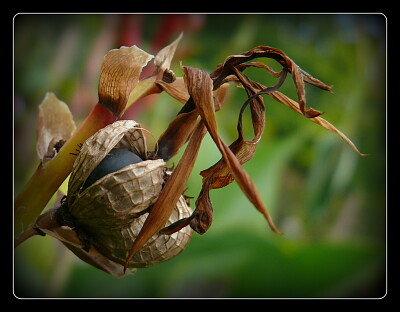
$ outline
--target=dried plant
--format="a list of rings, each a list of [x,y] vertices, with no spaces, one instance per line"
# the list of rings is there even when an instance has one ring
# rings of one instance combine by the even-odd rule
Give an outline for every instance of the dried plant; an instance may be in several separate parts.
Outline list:
[[[47,233],[60,240],[83,260],[115,276],[134,271],[125,269],[151,265],[171,258],[162,256],[156,260],[143,256],[152,241],[161,240],[176,233],[186,233],[189,238],[192,230],[203,235],[211,225],[213,209],[209,193],[213,189],[221,188],[235,181],[252,204],[264,216],[273,232],[280,233],[264,205],[256,187],[242,165],[253,157],[265,127],[265,109],[262,95],[267,95],[328,130],[337,134],[359,154],[363,156],[345,135],[320,116],[321,112],[307,106],[305,92],[305,83],[331,92],[331,87],[302,70],[281,50],[266,46],[259,46],[241,54],[228,56],[211,74],[197,68],[182,66],[183,77],[176,77],[169,67],[180,38],[159,52],[154,60],[156,71],[148,78],[139,81],[140,70],[153,57],[135,46],[111,51],[105,56],[99,83],[99,101],[83,126],[69,138],[72,127],[61,137],[58,131],[47,130],[46,114],[53,115],[53,110],[62,111],[58,106],[66,107],[49,95],[40,107],[49,106],[53,108],[40,114],[39,130],[47,140],[39,144],[41,152],[39,156],[42,160],[37,172],[16,201],[15,214],[16,239],[18,243],[35,234]],[[122,114],[125,109],[144,96],[164,91],[184,105],[159,138],[154,150],[148,151],[142,135],[127,136],[120,133],[142,133],[140,125],[132,121],[134,125],[126,130],[126,122],[115,122]],[[204,136],[208,132],[222,156],[217,163],[201,172],[202,186],[192,214],[190,208],[184,208],[185,213],[173,213],[186,205],[182,197]],[[237,139],[228,146],[219,136],[215,113],[223,108],[227,87],[231,83],[243,87],[248,97],[238,114]],[[141,165],[135,164],[110,174],[85,190],[83,185],[90,174],[114,146],[119,146],[121,141],[144,160]],[[120,206],[117,199],[122,194],[130,199],[135,192],[142,191],[142,187],[130,188],[139,178],[133,173],[140,167],[152,172],[155,163],[159,165],[158,182],[151,185],[152,193],[149,200],[126,204],[119,213],[106,214]],[[37,218],[48,200],[72,169],[67,197],[52,209]],[[279,80],[274,86],[264,86],[248,77],[245,72],[248,67],[259,68]],[[99,192],[104,195],[110,192],[116,180],[125,189],[109,196],[109,203],[95,213],[91,210],[103,204],[94,200]],[[278,91],[289,73],[292,77],[297,91],[297,102]],[[244,138],[242,126],[243,113],[249,106],[254,136],[250,141]],[[187,143],[186,148],[176,168],[166,175],[165,163]],[[252,60],[271,57],[283,67],[278,73],[262,62]],[[36,183],[51,184],[40,193]],[[134,234],[120,234],[132,225],[135,229]],[[188,244],[187,238],[178,252],[170,255],[174,257]],[[142,148],[132,148],[140,138]],[[50,97],[56,106],[47,105]],[[47,181],[48,176],[53,174],[57,177]],[[77,144],[83,144],[78,155]],[[104,238],[115,237],[115,243]],[[67,141],[61,148],[56,144]],[[122,171],[128,175],[121,180]],[[140,210],[132,209],[140,204]],[[169,253],[171,247],[164,251]],[[63,168],[58,167],[62,162]]]

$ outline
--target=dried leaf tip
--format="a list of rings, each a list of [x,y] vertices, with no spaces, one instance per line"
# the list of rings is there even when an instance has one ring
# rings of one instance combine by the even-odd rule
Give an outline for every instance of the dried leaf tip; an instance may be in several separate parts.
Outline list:
[[[166,70],[169,69],[173,58],[177,47],[179,43],[183,36],[183,31],[173,42],[162,49],[158,52],[154,59],[154,63],[157,68],[157,71],[162,73]]]
[[[140,75],[144,66],[154,57],[135,45],[131,47],[126,47],[124,46],[118,49],[112,49],[105,55],[101,70],[98,89],[99,103],[105,106],[118,118],[122,115],[125,110],[130,93],[135,87],[139,81]]]

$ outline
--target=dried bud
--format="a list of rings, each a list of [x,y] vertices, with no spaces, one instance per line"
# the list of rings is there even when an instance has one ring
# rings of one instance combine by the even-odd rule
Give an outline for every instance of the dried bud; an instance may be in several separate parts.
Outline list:
[[[152,160],[147,158],[147,150],[145,138],[139,124],[131,120],[120,120],[100,130],[82,145],[78,156],[74,163],[73,170],[69,181],[66,205],[60,212],[65,224],[73,228],[81,242],[86,248],[93,247],[105,257],[119,264],[124,264],[132,245],[141,229],[151,207],[157,200],[168,176],[166,172],[165,162],[161,159]],[[188,226],[171,235],[165,235],[155,234],[130,261],[130,267],[148,267],[175,257],[186,247],[193,231]],[[103,176],[88,183],[86,181],[111,151],[117,149],[128,150],[144,161],[135,161],[114,172],[108,172]],[[168,221],[166,226],[191,215],[192,211],[188,206],[182,195]]]

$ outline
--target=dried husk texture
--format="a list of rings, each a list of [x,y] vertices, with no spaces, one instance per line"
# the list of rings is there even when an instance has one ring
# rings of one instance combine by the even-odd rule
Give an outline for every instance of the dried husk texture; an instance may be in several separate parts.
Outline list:
[[[157,233],[150,238],[147,242],[135,255],[129,262],[129,267],[142,268],[149,267],[170,259],[181,253],[185,248],[189,242],[193,231],[190,227],[184,227],[183,229],[170,235],[160,235]],[[148,215],[147,213],[137,218],[134,222],[124,226],[119,227],[112,231],[107,228],[97,229],[95,246],[100,252],[108,258],[122,265],[125,264],[126,259],[134,241],[135,241]],[[181,219],[189,217],[193,212],[187,205],[183,196],[180,196],[179,200],[175,206],[165,226],[167,226]],[[101,241],[101,244],[96,243]]]
[[[139,213],[146,209],[155,202],[161,191],[164,180],[165,161],[161,160],[148,160],[137,164],[133,164],[113,173],[107,175],[97,181],[91,186],[77,196],[75,201],[69,208],[70,213],[75,217],[79,219],[80,224],[94,228],[107,226],[108,227],[117,227],[126,223],[137,217]]]
[[[140,156],[143,160],[147,158],[146,142],[140,126],[138,123],[132,120],[124,120],[122,121],[117,121],[110,125],[102,129],[85,141],[81,147],[77,158],[74,163],[68,187],[68,205],[72,206],[84,183],[90,174],[105,157],[114,147],[124,147]]]
[[[137,238],[132,246],[125,263],[124,267],[127,268],[130,260],[148,241],[154,234],[158,233],[165,226],[177,204],[181,199],[181,195],[184,191],[185,186],[191,172],[201,144],[202,139],[206,133],[205,125],[200,121],[197,125],[193,135],[180,161],[165,184],[157,201],[152,208],[146,221],[140,231]],[[185,223],[185,220],[190,220],[191,217],[181,219],[172,226],[175,227],[176,223],[182,224],[183,220],[183,226],[178,226],[177,231],[183,229],[189,223]],[[172,231],[171,235],[176,231]]]
[[[114,262],[124,264],[131,247],[148,216],[146,210],[157,201],[163,187],[165,174],[165,163],[162,159],[148,160],[127,166],[100,179],[81,193],[82,187],[86,179],[113,147],[126,148],[140,155],[142,159],[146,159],[146,142],[139,124],[131,120],[120,120],[100,130],[83,144],[76,160],[69,184],[68,197],[68,210],[75,220],[78,232],[83,232],[90,237],[91,243],[100,254]],[[129,263],[129,267],[148,267],[172,258],[181,253],[188,243],[193,232],[191,228],[187,227],[172,235],[161,235],[157,233],[150,239]],[[166,226],[180,219],[190,216],[192,212],[181,195],[166,223]]]

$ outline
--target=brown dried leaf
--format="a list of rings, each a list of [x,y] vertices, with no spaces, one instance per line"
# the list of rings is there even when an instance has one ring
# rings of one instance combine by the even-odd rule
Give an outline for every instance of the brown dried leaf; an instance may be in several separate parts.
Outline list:
[[[159,93],[164,90],[163,84],[166,84],[166,88],[172,92],[171,96],[175,97],[176,95],[179,99],[177,100],[183,101],[181,97],[186,95],[178,93],[185,90],[177,87],[174,94],[174,87],[177,83],[179,86],[179,81],[175,84],[169,84],[173,81],[156,80],[162,77],[162,79],[166,79],[168,77],[173,80],[175,78],[172,71],[169,70],[175,51],[183,35],[182,32],[179,37],[173,42],[159,51],[154,59],[154,63],[156,67],[154,73],[145,79],[139,81],[133,89],[129,95],[125,109],[129,108],[131,105],[140,99],[150,94]]]
[[[179,77],[174,82],[170,83],[163,81],[156,81],[156,84],[170,95],[182,103],[185,104],[181,111],[168,126],[168,127],[160,137],[157,144],[158,150],[157,157],[167,160],[174,156],[187,141],[190,138],[195,126],[195,123],[198,117],[198,112],[194,109],[194,105],[185,85],[183,78]],[[216,111],[222,108],[224,102],[226,97],[228,85],[224,85],[213,92],[215,107]]]
[[[178,114],[160,137],[157,143],[157,156],[167,161],[178,152],[181,147],[185,144],[190,137],[195,127],[195,124],[198,117],[198,111],[190,111],[192,112]]]
[[[183,77],[177,77],[173,82],[169,83],[165,81],[161,80],[154,81],[155,83],[161,90],[166,92],[172,97],[179,101],[180,103],[185,104],[189,100],[190,96],[187,90]],[[215,103],[215,107],[216,111],[221,109],[226,98],[227,92],[229,85],[226,84],[221,86],[217,89],[213,91]]]
[[[205,72],[201,70],[189,67],[183,67],[184,72],[184,76],[189,93],[207,129],[216,145],[220,151],[226,164],[234,178],[243,192],[256,208],[256,209],[262,213],[268,222],[271,228],[274,232],[279,233],[262,202],[261,197],[256,187],[248,175],[242,167],[239,160],[231,150],[219,137],[217,131],[217,126],[215,118],[215,111],[212,90],[213,83],[209,75]],[[213,176],[209,176],[208,178],[203,179],[203,185],[210,185],[212,182]],[[208,206],[207,202],[204,201],[198,204]],[[203,198],[207,201],[207,196],[199,198]],[[208,190],[204,189],[201,191],[208,192]]]
[[[334,133],[338,134],[353,150],[361,156],[366,156],[369,154],[364,154],[360,152],[352,141],[343,133],[326,120],[320,117],[315,117],[313,118],[309,118],[311,121]],[[276,91],[269,94],[272,98],[294,110],[299,113],[302,114],[300,106],[297,102],[289,98],[285,95],[278,91]]]
[[[60,149],[64,142],[68,140],[76,128],[72,115],[67,105],[56,97],[53,93],[50,92],[46,94],[44,99],[39,106],[39,110],[37,128],[37,134],[38,136],[36,146],[37,155],[44,165],[49,161],[54,158],[58,151]]]
[[[151,237],[163,228],[171,214],[179,198],[185,189],[187,181],[193,168],[202,140],[206,132],[203,123],[199,122],[179,163],[172,173],[162,190],[157,202],[153,206],[141,230],[133,244],[130,252],[126,260],[125,267],[126,268],[130,260],[136,252],[138,252]]]
[[[249,100],[245,102],[239,114],[238,127],[238,139],[229,146],[230,150],[234,153],[240,162],[242,164],[251,159],[255,153],[256,145],[259,141],[263,132],[265,124],[265,111],[262,99],[260,96],[255,97],[255,91],[247,77],[242,74],[241,72],[234,69],[239,80],[246,90],[249,96]],[[208,169],[201,172],[202,178],[212,180],[212,183],[208,184],[211,189],[223,187],[232,182],[234,179],[225,163],[223,158],[213,166]],[[242,129],[242,115],[248,103],[250,104],[254,134],[254,138],[250,141],[244,140]]]
[[[99,103],[110,109],[116,117],[121,117],[125,109],[131,92],[135,87],[139,81],[142,68],[154,57],[135,45],[131,47],[122,47],[118,49],[112,49],[105,55],[101,70],[98,89]]]
[[[172,97],[179,101],[180,103],[184,104],[188,101],[190,97],[188,93],[184,82],[183,77],[177,77],[173,82],[169,83],[166,82],[162,80],[157,80],[155,83],[159,88],[166,92]]]
[[[165,70],[170,68],[170,65],[172,60],[175,53],[175,51],[180,41],[183,36],[183,33],[181,33],[176,40],[159,51],[155,57],[154,62],[155,66],[157,67],[157,71],[163,73]]]
[[[224,83],[226,78],[230,75],[234,74],[235,68],[238,70],[242,70],[249,66],[266,68],[268,72],[274,76],[278,75],[274,71],[267,66],[262,66],[259,62],[251,63],[246,66],[242,64],[256,58],[263,57],[272,58],[282,65],[292,76],[297,89],[297,94],[300,106],[300,109],[303,115],[309,118],[316,117],[322,113],[311,108],[307,108],[306,105],[304,82],[314,85],[325,90],[331,90],[331,87],[327,85],[303,71],[284,53],[278,49],[266,46],[259,46],[239,55],[233,55],[228,57],[223,64],[218,65],[217,69],[212,73],[210,75],[214,82],[214,90]]]

